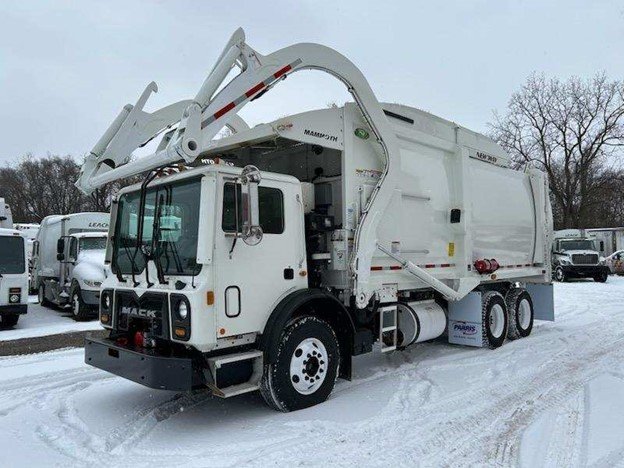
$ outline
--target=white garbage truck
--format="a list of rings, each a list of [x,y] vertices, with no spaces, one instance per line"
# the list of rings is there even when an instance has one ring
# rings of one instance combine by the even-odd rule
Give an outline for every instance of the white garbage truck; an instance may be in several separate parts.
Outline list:
[[[53,305],[64,307],[70,306],[73,318],[78,321],[88,319],[97,314],[99,301],[100,287],[109,270],[104,261],[110,215],[106,213],[74,213],[76,214],[47,216],[43,219],[34,244],[32,282],[38,293],[39,303],[44,306]]]
[[[86,363],[152,388],[182,391],[203,385],[222,398],[258,390],[271,407],[285,412],[319,404],[331,394],[336,378],[351,378],[353,356],[373,351],[392,352],[436,338],[455,344],[494,348],[531,334],[534,319],[554,320],[550,259],[552,220],[547,179],[539,170],[516,171],[509,167],[507,154],[491,140],[454,123],[408,106],[380,103],[362,74],[349,60],[332,49],[314,44],[296,44],[265,56],[250,48],[240,28],[232,37],[196,96],[148,114],[142,108],[156,84],[150,84],[135,105],[125,106],[86,159],[77,186],[87,193],[108,182],[148,172],[140,184],[122,189],[113,204],[106,260],[114,273],[104,281],[100,298],[100,322],[111,333],[105,338],[87,337],[85,344]],[[306,69],[323,70],[343,82],[356,101],[343,106],[301,113],[249,128],[236,113],[293,73]],[[162,134],[156,153],[131,160],[132,150]],[[233,131],[229,137],[214,138],[224,126]]]
[[[6,329],[15,326],[19,320],[19,316],[27,313],[28,301],[28,281],[27,250],[26,237],[17,230],[0,228],[0,329]]]

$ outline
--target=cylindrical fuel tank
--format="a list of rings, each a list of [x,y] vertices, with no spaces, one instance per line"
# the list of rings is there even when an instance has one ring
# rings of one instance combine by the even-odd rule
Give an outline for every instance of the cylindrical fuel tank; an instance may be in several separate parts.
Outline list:
[[[434,339],[442,335],[446,329],[447,321],[446,315],[442,307],[433,300],[426,300],[407,303],[399,303],[397,307],[398,315],[399,340],[398,347],[405,347],[415,343]]]

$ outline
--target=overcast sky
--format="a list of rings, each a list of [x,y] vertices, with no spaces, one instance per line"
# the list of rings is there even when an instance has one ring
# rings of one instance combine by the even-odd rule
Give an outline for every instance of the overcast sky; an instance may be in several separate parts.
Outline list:
[[[494,109],[503,110],[511,94],[534,71],[564,78],[574,75],[586,77],[604,69],[611,78],[624,79],[624,1],[542,1],[364,1],[194,1],[0,1],[0,164],[11,162],[24,155],[69,154],[79,157],[89,151],[124,103],[134,103],[147,83],[155,80],[160,89],[145,109],[153,110],[180,99],[193,97],[233,30],[242,25],[250,45],[263,54],[297,42],[317,42],[335,48],[351,59],[364,73],[380,100],[418,107],[478,131],[486,131]],[[301,72],[247,108],[242,115],[253,124],[350,98],[341,84],[319,72]]]

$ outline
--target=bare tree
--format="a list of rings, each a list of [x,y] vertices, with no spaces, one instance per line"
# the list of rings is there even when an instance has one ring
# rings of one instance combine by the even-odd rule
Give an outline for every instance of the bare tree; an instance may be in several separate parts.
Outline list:
[[[532,163],[544,170],[549,176],[556,227],[584,227],[591,217],[591,213],[601,201],[610,182],[605,176],[616,174],[615,170],[624,145],[624,81],[609,81],[603,73],[588,80],[574,78],[564,81],[553,79],[548,80],[542,75],[532,75],[519,91],[513,94],[504,115],[495,114],[494,122],[490,125],[493,136],[510,154],[518,168]]]

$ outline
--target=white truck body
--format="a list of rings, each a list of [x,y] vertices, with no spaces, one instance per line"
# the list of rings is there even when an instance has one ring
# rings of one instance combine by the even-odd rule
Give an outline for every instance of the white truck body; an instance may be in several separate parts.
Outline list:
[[[194,100],[181,102],[147,115],[141,109],[154,85],[148,87],[135,107],[127,105],[87,158],[77,185],[87,192],[104,183],[153,168],[157,170],[140,184],[121,190],[112,210],[107,257],[113,271],[101,287],[100,320],[112,332],[108,340],[87,340],[86,362],[155,388],[185,389],[197,384],[208,385],[220,397],[260,389],[270,405],[286,411],[312,405],[326,398],[334,384],[324,379],[324,366],[339,372],[327,326],[340,342],[340,376],[350,376],[351,356],[371,351],[375,341],[383,353],[447,334],[449,342],[493,347],[530,333],[534,318],[553,319],[550,256],[552,221],[546,176],[538,170],[516,171],[508,167],[508,156],[491,140],[451,122],[410,107],[379,103],[359,70],[335,51],[313,44],[298,44],[264,57],[249,47],[238,30]],[[294,70],[316,67],[339,77],[349,88],[357,103],[289,116],[249,129],[236,114],[242,106]],[[180,127],[165,134],[156,154],[128,163],[133,145],[148,138],[147,134],[177,121]],[[232,65],[240,66],[243,72],[213,96]],[[292,334],[315,327],[320,330],[288,348]],[[215,141],[214,134],[226,124],[235,134]],[[195,168],[160,166],[193,161]],[[242,381],[234,376],[247,365],[248,375]],[[156,349],[148,357],[141,349]]]
[[[35,241],[32,280],[33,287],[38,290],[40,303],[52,303],[59,306],[64,306],[71,303],[75,318],[86,318],[88,307],[97,306],[100,286],[109,269],[104,265],[105,239],[110,217],[109,213],[76,213],[74,214],[49,216],[43,219]],[[77,294],[78,304],[74,301]]]
[[[4,198],[0,198],[0,229],[13,229],[13,222],[12,213],[9,205],[6,203]]]
[[[27,248],[25,236],[17,230],[0,228],[0,328],[9,328],[16,324],[20,315],[27,313],[28,297],[28,281]]]
[[[614,228],[591,228],[586,230],[589,236],[594,237],[598,242],[597,247],[599,250],[602,257],[607,257],[618,251],[624,250],[624,227],[616,227]]]

